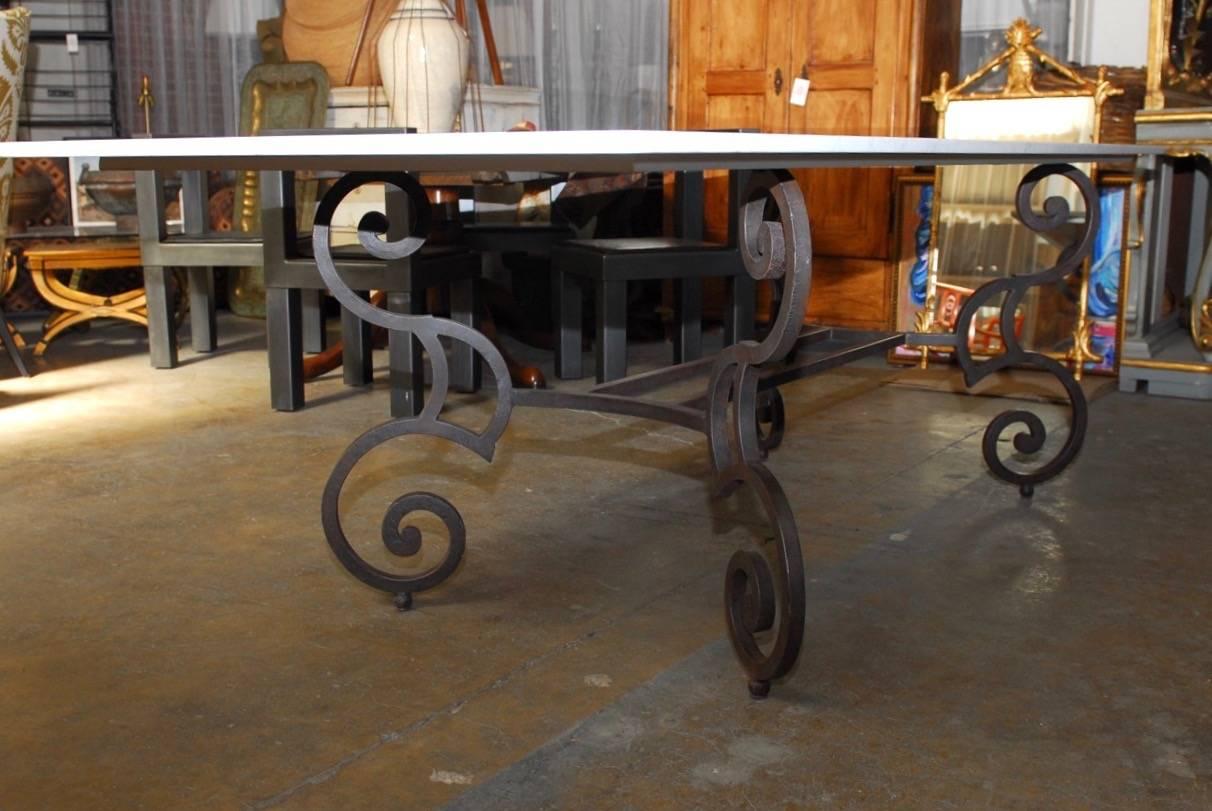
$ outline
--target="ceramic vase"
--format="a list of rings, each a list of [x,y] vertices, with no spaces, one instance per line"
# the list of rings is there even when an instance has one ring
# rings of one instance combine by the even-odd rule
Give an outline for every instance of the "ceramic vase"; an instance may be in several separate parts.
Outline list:
[[[402,0],[380,35],[377,48],[380,71],[392,116],[393,127],[414,127],[418,132],[447,132],[452,130],[461,107],[468,66],[470,48],[467,34],[442,0]]]

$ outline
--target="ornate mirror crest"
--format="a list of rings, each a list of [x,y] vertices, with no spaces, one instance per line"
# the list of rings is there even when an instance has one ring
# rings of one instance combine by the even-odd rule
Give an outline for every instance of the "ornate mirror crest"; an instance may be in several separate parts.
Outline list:
[[[1114,88],[1107,78],[1106,68],[1100,69],[1098,80],[1086,79],[1034,44],[1044,31],[1040,28],[1032,26],[1026,19],[1018,18],[1005,33],[1007,48],[955,86],[948,87],[951,78],[948,72],[942,72],[939,87],[923,101],[932,102],[940,117],[944,116],[951,102],[957,100],[1092,96],[1099,112],[1108,97],[1122,94],[1124,90]],[[1053,71],[1070,85],[1068,89],[1041,91],[1036,88],[1035,79],[1040,69]],[[979,87],[1002,67],[1006,67],[1006,82],[1000,90],[982,92]],[[944,136],[940,121],[940,137]]]

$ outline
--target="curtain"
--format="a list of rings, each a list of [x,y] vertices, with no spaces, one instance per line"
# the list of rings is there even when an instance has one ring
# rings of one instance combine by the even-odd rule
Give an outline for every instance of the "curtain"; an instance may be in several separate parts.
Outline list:
[[[668,46],[668,0],[489,0],[488,6],[506,83],[542,88],[542,126],[546,129],[663,129],[667,123]],[[482,82],[492,81],[474,2],[467,1],[476,74]]]
[[[668,0],[489,0],[488,6],[506,84],[541,87],[543,129],[665,128],[667,119],[668,47]],[[282,0],[115,0],[114,9],[121,123],[124,132],[143,132],[143,114],[137,103],[141,74],[149,74],[156,106],[152,112],[153,132],[160,134],[235,134],[238,122],[240,86],[245,72],[260,60],[255,33],[256,20],[280,15]],[[492,81],[474,0],[467,0],[476,77],[483,83]]]
[[[121,131],[127,134],[144,132],[144,114],[138,103],[141,75],[148,74],[155,103],[151,116],[153,133],[163,135],[232,135],[238,130],[240,89],[245,73],[260,60],[255,21],[281,14],[281,0],[115,0],[113,8]]]

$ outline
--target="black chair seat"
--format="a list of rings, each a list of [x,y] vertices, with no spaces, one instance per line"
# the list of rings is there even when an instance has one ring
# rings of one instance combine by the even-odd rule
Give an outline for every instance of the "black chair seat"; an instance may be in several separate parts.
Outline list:
[[[348,260],[354,261],[363,260],[382,262],[373,258],[359,242],[336,246],[330,251],[335,261]],[[416,255],[421,258],[437,258],[448,257],[470,253],[469,249],[461,245],[446,245],[426,243]],[[314,240],[310,234],[305,236],[301,234],[296,241],[293,256],[314,259],[315,255]]]
[[[170,245],[188,245],[192,244],[207,245],[236,245],[261,247],[262,241],[260,236],[239,232],[231,231],[229,232],[208,232],[200,234],[171,234],[160,240],[161,244]]]
[[[686,252],[691,251],[728,251],[733,249],[726,245],[699,240],[670,237],[654,237],[650,238],[620,238],[568,240],[563,246],[600,252],[606,254],[625,254],[656,253],[670,251]]]
[[[566,379],[582,376],[582,288],[587,284],[593,289],[597,315],[595,348],[597,381],[601,384],[627,376],[627,283],[635,281],[672,280],[674,298],[673,363],[695,361],[702,353],[702,279],[725,278],[731,284],[731,300],[726,316],[725,341],[732,342],[751,337],[755,294],[752,280],[747,276],[736,241],[737,226],[735,209],[730,212],[729,239],[726,244],[704,241],[704,178],[700,172],[678,173],[675,194],[676,237],[663,237],[573,239],[562,244],[553,251],[553,319],[557,328],[555,363],[557,376]],[[730,174],[729,195],[732,201],[738,200],[742,173]]]

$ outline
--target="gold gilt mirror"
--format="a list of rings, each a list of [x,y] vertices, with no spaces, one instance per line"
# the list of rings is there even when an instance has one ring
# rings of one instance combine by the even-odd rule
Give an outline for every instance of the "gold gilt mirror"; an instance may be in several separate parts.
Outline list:
[[[1146,109],[1161,109],[1167,107],[1206,106],[1212,94],[1212,26],[1212,4],[1207,0],[1151,0]]]
[[[961,304],[975,289],[994,278],[1035,272],[1053,266],[1086,218],[1085,204],[1076,187],[1059,177],[1037,187],[1032,201],[1038,211],[1047,197],[1060,196],[1069,201],[1072,225],[1045,235],[1030,230],[1016,217],[1015,198],[1019,183],[1032,165],[939,167],[934,175],[930,249],[923,286],[898,305],[900,328],[941,333],[953,331]],[[937,90],[924,100],[933,103],[939,118],[939,137],[950,139],[1005,140],[1087,143],[1098,142],[1103,104],[1109,97],[1123,92],[1113,87],[1102,70],[1097,80],[1086,79],[1035,46],[1043,31],[1020,18],[1006,31],[1007,48],[954,87],[944,72]],[[1079,374],[1083,363],[1100,359],[1091,349],[1086,312],[1087,283],[1084,277],[1066,286],[1033,288],[1016,314],[1015,327],[1025,348],[1073,361]],[[977,315],[969,341],[975,356],[992,356],[1004,351],[996,307]],[[1036,76],[1045,70],[1054,74],[1047,90],[1036,87]],[[919,353],[923,367],[936,350],[923,348]],[[998,89],[986,88],[1002,75],[1005,83]],[[1078,168],[1094,176],[1097,167],[1079,164]]]

